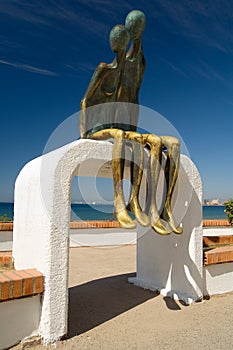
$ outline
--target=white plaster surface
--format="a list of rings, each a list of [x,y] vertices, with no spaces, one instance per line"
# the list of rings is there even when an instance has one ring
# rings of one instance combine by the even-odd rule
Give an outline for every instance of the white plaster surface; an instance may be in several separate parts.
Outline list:
[[[204,266],[204,281],[205,279],[204,294],[206,295],[210,295],[221,294],[233,291],[233,262],[229,262],[227,263],[217,264]]]
[[[100,141],[80,140],[64,146],[41,157],[34,159],[23,168],[16,181],[15,188],[14,217],[13,246],[13,255],[16,269],[37,268],[45,277],[45,290],[43,299],[41,320],[39,330],[44,339],[45,343],[56,341],[67,332],[68,286],[68,269],[70,206],[70,192],[73,175],[78,173],[78,169],[89,159],[87,175],[95,175],[103,165],[111,160],[112,150],[112,143]]]
[[[209,237],[211,236],[232,235],[233,235],[233,227],[205,227],[207,228],[203,228],[203,236]]]
[[[138,225],[137,258],[137,274],[135,278],[130,278],[130,282],[147,289],[159,290],[161,294],[171,296],[183,300],[188,303],[202,298],[203,286],[202,236],[202,185],[200,176],[195,166],[190,159],[185,156],[181,156],[181,164],[179,173],[179,177],[176,188],[176,194],[173,201],[173,210],[177,222],[182,223],[183,231],[183,235],[177,235],[173,233],[168,236],[161,236],[157,234],[151,229],[148,231]]]
[[[30,336],[38,334],[38,329],[39,325],[41,308],[40,297],[38,294],[37,296],[29,297],[21,299],[17,299],[0,303],[0,350],[5,349],[9,347],[14,345],[23,339]]]
[[[11,251],[12,249],[13,233],[13,231],[0,231],[0,252],[3,251]]]
[[[135,244],[137,243],[137,234],[135,230],[127,230],[120,228],[110,228],[88,229],[74,229],[70,230],[70,247],[89,246],[112,246],[116,245]]]
[[[21,171],[16,181],[15,193],[13,245],[13,255],[16,269],[37,268],[45,277],[45,287],[39,331],[46,343],[53,342],[57,340],[67,332],[68,288],[68,260],[70,208],[70,192],[73,175],[90,175],[95,176],[102,174],[107,177],[111,177],[111,169],[109,165],[112,155],[112,144],[108,142],[88,140],[78,140],[29,162]],[[173,200],[173,211],[178,222],[182,222],[184,231],[182,237],[172,234],[168,237],[161,237],[152,230],[147,228],[137,227],[138,242],[137,275],[135,282],[156,286],[165,293],[175,294],[184,299],[190,298],[195,300],[202,296],[202,217],[201,194],[202,189],[200,177],[193,163],[186,157],[182,155],[180,174]],[[161,191],[156,196],[162,198]]]
[[[131,244],[136,244],[137,240],[137,235],[136,230],[127,230],[120,228],[87,228],[83,229],[70,229],[69,240],[69,247],[92,246],[103,246]],[[13,246],[13,231],[0,231],[0,252],[11,251]]]

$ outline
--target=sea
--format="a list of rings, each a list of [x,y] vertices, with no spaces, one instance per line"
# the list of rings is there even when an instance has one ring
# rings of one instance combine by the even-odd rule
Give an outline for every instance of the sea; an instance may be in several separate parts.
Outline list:
[[[105,220],[107,221],[116,219],[114,212],[114,208],[113,205],[97,204],[71,204],[71,220],[74,221],[99,220]],[[203,206],[203,219],[228,219],[224,211],[225,206]],[[13,221],[14,215],[14,207],[13,203],[7,203],[3,202],[5,203],[0,203],[0,221]]]

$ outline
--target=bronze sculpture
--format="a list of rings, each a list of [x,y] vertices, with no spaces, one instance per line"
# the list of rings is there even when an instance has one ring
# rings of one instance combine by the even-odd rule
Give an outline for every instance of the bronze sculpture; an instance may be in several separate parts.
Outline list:
[[[145,68],[145,60],[142,48],[142,36],[145,26],[145,15],[140,11],[135,10],[130,12],[126,18],[125,27],[121,25],[115,26],[110,33],[110,44],[113,52],[116,52],[116,57],[111,64],[100,63],[94,73],[81,104],[81,112],[80,133],[82,138],[88,138],[100,140],[114,139],[113,149],[112,166],[114,186],[114,204],[117,218],[123,228],[134,228],[135,224],[126,209],[122,185],[124,166],[123,154],[124,148],[124,140],[128,140],[132,147],[133,159],[131,169],[131,191],[129,203],[129,208],[134,214],[139,223],[144,226],[151,225],[158,234],[166,235],[171,232],[182,233],[182,229],[176,225],[171,208],[171,198],[178,175],[179,159],[179,140],[170,136],[159,136],[152,134],[140,134],[136,132],[139,112],[138,96]],[[143,171],[143,160],[145,144],[150,148],[149,185],[150,190],[153,194],[151,198],[149,217],[141,209],[138,198]],[[166,221],[167,225],[162,223],[156,204],[156,193],[158,182],[163,148],[166,148],[167,154],[165,173],[167,188],[167,195],[161,217]],[[101,104],[96,115],[96,110],[89,107]],[[125,53],[130,39],[132,43],[129,51]],[[118,107],[117,102],[123,102],[123,109]]]

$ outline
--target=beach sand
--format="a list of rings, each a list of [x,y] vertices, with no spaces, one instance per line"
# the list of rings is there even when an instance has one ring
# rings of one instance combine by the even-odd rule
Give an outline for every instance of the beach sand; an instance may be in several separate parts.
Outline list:
[[[164,297],[153,292],[136,287],[127,282],[128,277],[135,275],[136,267],[136,245],[129,246],[97,248],[70,248],[69,307],[69,333],[66,339],[57,343],[57,349],[80,350],[96,349],[107,350],[111,349],[176,350],[200,350],[209,349],[213,350],[233,349],[233,293],[213,297],[209,300],[186,306],[180,303]],[[54,349],[54,346],[46,346],[38,345],[29,348],[39,350]],[[17,350],[22,349],[22,344],[11,348]]]

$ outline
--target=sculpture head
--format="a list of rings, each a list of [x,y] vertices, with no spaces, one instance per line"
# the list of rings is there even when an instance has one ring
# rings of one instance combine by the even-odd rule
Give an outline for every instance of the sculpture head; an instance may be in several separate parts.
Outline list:
[[[132,10],[127,16],[125,22],[125,26],[128,31],[129,31],[131,39],[134,40],[140,38],[145,28],[146,22],[146,18],[143,12],[139,10]]]
[[[128,44],[129,44],[130,36],[128,32],[124,26],[122,25],[117,25],[112,28],[112,29],[109,36],[110,44],[112,51],[117,53],[121,51],[126,51]]]

